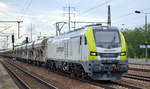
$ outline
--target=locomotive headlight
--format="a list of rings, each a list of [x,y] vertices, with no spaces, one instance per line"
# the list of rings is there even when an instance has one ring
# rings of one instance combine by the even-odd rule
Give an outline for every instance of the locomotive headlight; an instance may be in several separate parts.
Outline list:
[[[126,54],[126,52],[122,52],[121,51],[120,56],[125,56]]]
[[[90,55],[93,56],[97,56],[97,52],[90,52]]]

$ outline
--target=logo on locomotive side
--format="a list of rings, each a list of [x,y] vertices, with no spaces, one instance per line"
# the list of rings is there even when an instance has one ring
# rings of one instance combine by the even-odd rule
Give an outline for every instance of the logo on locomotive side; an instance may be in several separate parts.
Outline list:
[[[63,52],[64,51],[64,47],[57,47],[57,50],[55,51],[59,52]]]

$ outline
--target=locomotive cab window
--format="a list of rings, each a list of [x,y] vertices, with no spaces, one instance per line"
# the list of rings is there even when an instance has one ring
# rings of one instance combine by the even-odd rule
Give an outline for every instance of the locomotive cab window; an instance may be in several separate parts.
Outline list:
[[[118,30],[95,30],[94,33],[96,43],[97,47],[108,48],[115,48],[120,47],[120,38]]]

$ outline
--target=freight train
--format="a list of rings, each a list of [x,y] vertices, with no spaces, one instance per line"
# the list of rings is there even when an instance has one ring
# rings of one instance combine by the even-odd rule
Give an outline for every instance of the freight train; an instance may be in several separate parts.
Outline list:
[[[0,53],[2,57],[3,56],[12,57],[22,61],[34,64],[43,65],[47,66],[49,69],[63,71],[75,76],[82,77],[88,77],[94,80],[113,80],[120,79],[123,75],[127,74],[128,68],[127,52],[125,39],[123,35],[118,29],[117,27],[109,26],[104,26],[100,25],[96,24],[98,25],[88,25],[79,29],[77,29],[71,32],[65,33],[55,37],[43,39],[41,40],[31,42],[23,45],[17,46],[16,45],[15,50],[8,50]]]

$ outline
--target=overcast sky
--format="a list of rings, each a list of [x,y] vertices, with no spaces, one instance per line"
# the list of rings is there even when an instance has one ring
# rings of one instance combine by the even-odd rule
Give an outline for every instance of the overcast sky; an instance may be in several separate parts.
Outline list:
[[[147,13],[150,13],[150,0],[0,0],[0,20],[23,20],[23,22],[21,25],[21,36],[24,37],[31,35],[29,34],[31,25],[32,22],[33,29],[33,33],[35,36],[40,35],[40,31],[42,35],[54,35],[55,33],[55,22],[60,21],[67,21],[67,14],[65,18],[63,13],[67,11],[65,10],[64,12],[64,7],[67,7],[70,3],[70,6],[75,8],[75,12],[73,9],[72,12],[75,13],[75,18],[73,15],[71,19],[71,20],[84,21],[98,21],[102,22],[107,21],[107,5],[111,5],[112,23],[114,26],[118,26],[120,28],[130,28],[139,27],[143,25],[144,23],[144,15],[142,14],[135,14],[134,11],[136,10],[140,10]],[[17,33],[15,33],[17,28],[17,24],[16,23],[12,24],[8,23],[0,23],[0,31],[6,28],[8,28],[8,30],[4,32],[11,33],[12,35],[13,31],[17,36]],[[148,23],[150,20],[150,15],[148,15]],[[63,30],[68,30],[66,29],[65,29]]]

